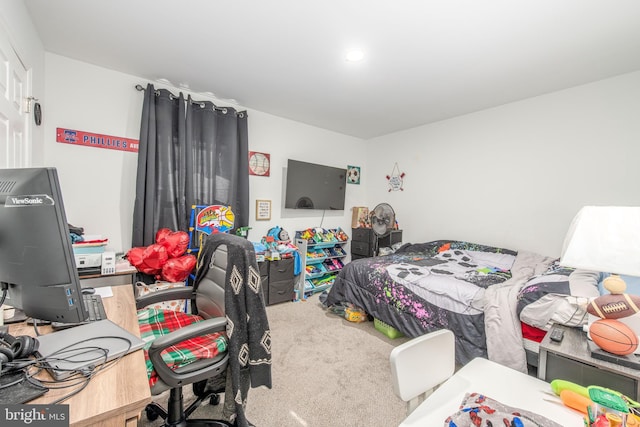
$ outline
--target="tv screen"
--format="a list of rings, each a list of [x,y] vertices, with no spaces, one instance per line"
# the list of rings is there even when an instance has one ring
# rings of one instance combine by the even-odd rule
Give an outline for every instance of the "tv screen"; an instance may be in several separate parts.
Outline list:
[[[347,169],[332,167],[289,159],[287,168],[286,181],[285,208],[298,209],[344,210],[346,179]]]

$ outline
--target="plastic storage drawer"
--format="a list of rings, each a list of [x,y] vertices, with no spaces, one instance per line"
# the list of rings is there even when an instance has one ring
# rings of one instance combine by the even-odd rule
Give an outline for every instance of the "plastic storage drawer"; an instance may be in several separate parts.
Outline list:
[[[285,280],[292,280],[294,276],[293,272],[294,268],[294,261],[293,257],[288,259],[284,259],[269,262],[269,278],[270,284],[275,282],[279,282]]]
[[[283,302],[291,301],[295,299],[294,290],[294,283],[292,279],[281,281],[275,283],[271,281],[269,285],[269,293],[268,304],[270,305]]]

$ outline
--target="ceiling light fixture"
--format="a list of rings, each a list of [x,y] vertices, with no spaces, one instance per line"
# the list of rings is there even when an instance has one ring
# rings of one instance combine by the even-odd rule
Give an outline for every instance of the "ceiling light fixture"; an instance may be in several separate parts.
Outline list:
[[[364,52],[363,52],[359,50],[353,50],[348,52],[346,56],[346,60],[350,62],[356,62],[362,60],[364,57]]]

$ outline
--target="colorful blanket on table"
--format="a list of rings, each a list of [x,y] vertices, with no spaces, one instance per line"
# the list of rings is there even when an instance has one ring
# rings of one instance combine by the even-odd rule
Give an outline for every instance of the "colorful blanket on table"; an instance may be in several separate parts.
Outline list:
[[[459,411],[447,418],[444,423],[444,427],[465,427],[488,426],[501,427],[505,426],[532,427],[561,427],[559,424],[541,415],[522,409],[511,407],[479,393],[467,393],[462,402]]]
[[[153,309],[138,310],[138,320],[141,337],[145,341],[144,352],[150,388],[157,383],[158,377],[148,356],[148,350],[154,340],[186,326],[203,320],[201,317],[171,310]],[[213,358],[223,352],[227,351],[227,340],[224,333],[216,333],[195,337],[181,342],[164,350],[161,354],[164,361],[173,369],[181,367],[200,359]]]

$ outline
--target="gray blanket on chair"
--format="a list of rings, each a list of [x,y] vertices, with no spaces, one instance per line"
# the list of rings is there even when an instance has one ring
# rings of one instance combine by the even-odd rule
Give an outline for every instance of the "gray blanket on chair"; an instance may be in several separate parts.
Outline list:
[[[201,249],[199,256],[199,264],[194,285],[195,289],[209,269],[209,261],[219,245],[227,245],[228,257],[225,287],[225,308],[227,320],[227,335],[229,342],[229,362],[228,371],[231,375],[236,412],[236,425],[242,427],[248,426],[244,411],[249,387],[272,386],[271,371],[271,342],[269,325],[262,296],[261,281],[253,245],[245,239],[238,236],[222,233],[209,236]]]

